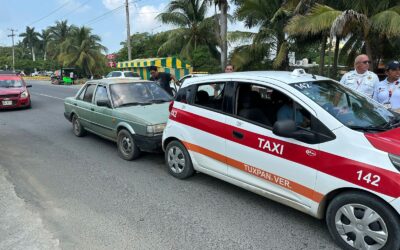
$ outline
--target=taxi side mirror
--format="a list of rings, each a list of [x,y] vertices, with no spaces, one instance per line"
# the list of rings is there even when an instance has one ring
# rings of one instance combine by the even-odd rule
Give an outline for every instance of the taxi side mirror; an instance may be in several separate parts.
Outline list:
[[[295,122],[292,120],[284,120],[280,121],[276,121],[273,126],[273,133],[279,136],[292,138],[296,130],[297,130]]]
[[[291,138],[304,142],[308,143],[312,143],[316,142],[317,138],[316,134],[310,131],[302,129],[298,129],[296,124],[295,121],[291,120],[281,120],[283,121],[278,121],[274,123],[273,128],[273,133],[277,135],[282,137]]]

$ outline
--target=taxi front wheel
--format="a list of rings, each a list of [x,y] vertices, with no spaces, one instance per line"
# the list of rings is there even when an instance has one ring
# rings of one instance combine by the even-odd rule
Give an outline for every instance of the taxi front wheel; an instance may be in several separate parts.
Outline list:
[[[400,239],[397,235],[400,230],[400,224],[399,217],[394,210],[382,201],[371,195],[360,192],[352,192],[340,195],[334,198],[330,203],[327,209],[326,218],[326,222],[331,235],[339,246],[344,249],[400,249]]]
[[[189,177],[193,175],[194,171],[191,159],[189,154],[185,147],[181,142],[177,141],[173,141],[168,144],[166,149],[165,158],[169,173],[175,177],[180,179],[184,179]]]

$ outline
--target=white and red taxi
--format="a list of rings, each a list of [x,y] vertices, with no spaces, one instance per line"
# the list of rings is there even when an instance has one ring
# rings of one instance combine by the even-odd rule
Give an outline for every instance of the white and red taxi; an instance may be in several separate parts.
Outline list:
[[[163,147],[169,172],[174,176],[182,179],[191,176],[196,171],[211,175],[302,211],[318,218],[325,218],[330,232],[336,243],[344,249],[400,249],[400,243],[400,172],[400,116],[374,101],[349,89],[333,80],[308,74],[301,69],[291,72],[241,72],[206,76],[187,80],[180,89],[175,101],[170,106],[170,117],[163,135]]]

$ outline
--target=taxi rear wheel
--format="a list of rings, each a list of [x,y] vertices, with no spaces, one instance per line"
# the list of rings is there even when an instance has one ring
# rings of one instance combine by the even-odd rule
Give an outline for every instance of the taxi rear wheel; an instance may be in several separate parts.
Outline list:
[[[171,141],[167,146],[165,155],[165,159],[168,169],[169,173],[175,177],[181,179],[186,179],[194,174],[194,170],[190,156],[186,148],[181,142],[177,141]]]
[[[327,209],[326,218],[326,222],[331,235],[339,246],[344,249],[400,249],[400,238],[396,236],[400,230],[400,224],[399,217],[394,210],[382,201],[370,195],[359,192],[352,192],[343,194],[334,198],[330,203]]]
[[[122,129],[122,130],[118,132],[117,138],[117,142],[118,152],[121,158],[128,161],[136,159],[140,156],[140,150],[136,144],[131,133],[128,131],[124,129]]]
[[[78,115],[73,115],[72,120],[73,132],[77,137],[81,137],[85,135],[86,134],[86,130],[84,128],[81,124],[77,116]]]

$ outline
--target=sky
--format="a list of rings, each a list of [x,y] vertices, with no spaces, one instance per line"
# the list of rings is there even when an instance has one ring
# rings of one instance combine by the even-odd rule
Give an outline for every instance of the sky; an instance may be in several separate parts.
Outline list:
[[[1,11],[0,20],[0,46],[11,46],[12,42],[11,37],[7,36],[11,34],[10,28],[16,30],[17,35],[25,31],[27,26],[34,27],[36,31],[40,33],[42,29],[55,25],[56,21],[64,20],[68,20],[68,24],[72,24],[79,27],[84,26],[91,27],[93,33],[100,36],[102,40],[102,44],[108,48],[108,53],[118,52],[121,47],[120,42],[126,40],[126,29],[125,0],[0,0]],[[160,23],[155,17],[160,13],[164,11],[170,0],[130,0],[130,22],[131,34],[145,32],[156,33],[170,29],[174,27]],[[248,31],[241,22],[236,22],[228,25],[228,30],[237,30]],[[209,13],[211,16],[214,12],[214,7],[211,7]],[[15,36],[15,43],[22,38]],[[234,11],[235,7],[231,6],[230,12]]]

